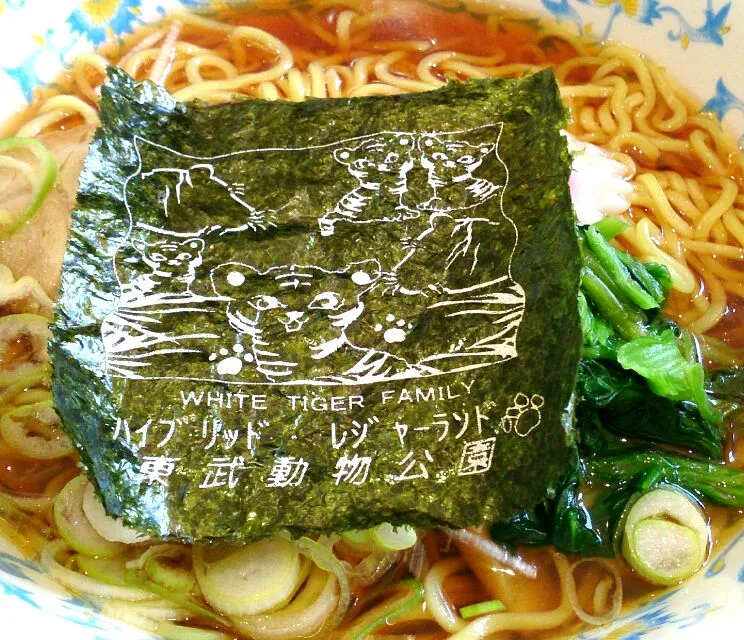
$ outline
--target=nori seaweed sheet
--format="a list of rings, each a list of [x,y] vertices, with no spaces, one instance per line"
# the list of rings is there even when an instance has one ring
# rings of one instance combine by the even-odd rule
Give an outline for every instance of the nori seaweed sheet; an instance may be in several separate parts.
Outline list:
[[[581,348],[577,300],[580,262],[568,187],[570,160],[560,129],[566,119],[551,70],[522,78],[450,83],[440,90],[411,95],[291,102],[246,101],[228,105],[179,104],[160,88],[112,68],[101,95],[101,120],[82,173],[50,346],[55,406],[109,512],[155,536],[191,540],[218,538],[254,540],[285,529],[295,535],[363,528],[383,522],[460,527],[503,519],[531,507],[550,492],[569,462],[573,436],[571,398]]]

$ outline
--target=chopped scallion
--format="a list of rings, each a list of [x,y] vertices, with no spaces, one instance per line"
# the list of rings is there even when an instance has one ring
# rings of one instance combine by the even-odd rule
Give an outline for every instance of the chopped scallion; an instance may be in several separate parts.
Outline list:
[[[57,165],[53,156],[40,141],[32,138],[9,138],[0,141],[0,155],[4,155],[11,151],[22,149],[31,153],[39,164],[38,171],[33,170],[31,179],[32,191],[30,202],[25,211],[19,216],[9,217],[5,211],[0,219],[0,238],[7,238],[37,213],[55,183],[57,176]]]
[[[670,487],[659,487],[644,494],[633,504],[626,518],[623,536],[623,554],[631,566],[647,581],[656,585],[673,585],[687,578],[699,570],[705,559],[708,543],[708,526],[700,508],[693,499],[680,490]]]
[[[416,544],[418,538],[415,529],[409,526],[405,525],[394,526],[388,523],[384,523],[370,530],[371,538],[378,546],[387,551],[398,551],[412,547]]]
[[[460,609],[460,616],[465,620],[485,614],[505,611],[506,607],[501,600],[490,600],[466,606]]]

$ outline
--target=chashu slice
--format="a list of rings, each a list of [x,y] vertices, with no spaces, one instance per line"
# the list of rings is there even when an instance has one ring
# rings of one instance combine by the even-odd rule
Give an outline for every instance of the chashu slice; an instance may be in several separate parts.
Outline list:
[[[68,239],[71,219],[70,214],[75,202],[79,176],[95,127],[84,125],[38,136],[38,140],[43,143],[55,158],[58,168],[57,181],[37,214],[8,238],[0,240],[0,263],[8,266],[16,278],[27,276],[34,278],[48,296],[56,299],[60,282],[63,257]],[[14,215],[20,215],[28,205],[28,184],[13,169],[1,168],[0,173],[0,208]]]

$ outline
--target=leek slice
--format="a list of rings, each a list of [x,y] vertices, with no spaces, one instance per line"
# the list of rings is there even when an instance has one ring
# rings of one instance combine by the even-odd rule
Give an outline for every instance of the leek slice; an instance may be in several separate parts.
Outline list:
[[[347,543],[354,547],[367,548],[370,546],[370,530],[350,530],[341,533],[341,538]]]
[[[40,565],[50,577],[75,593],[88,595],[101,598],[118,599],[130,601],[138,601],[154,599],[154,595],[141,589],[106,584],[102,582],[67,568],[65,565],[70,551],[64,540],[58,538],[49,542],[42,550],[39,559]]]
[[[384,523],[370,530],[371,539],[379,546],[386,551],[398,551],[410,548],[414,546],[418,540],[416,531],[411,527],[407,525],[394,526],[388,523]]]
[[[59,428],[60,420],[53,407],[51,399],[18,407],[4,413],[0,419],[0,433],[5,443],[17,452],[27,457],[42,460],[47,460],[64,457],[72,454],[75,450],[72,444],[65,434]]]
[[[345,567],[332,551],[334,540],[322,536],[318,542],[304,536],[295,541],[296,545],[300,552],[311,559],[316,566],[333,575],[337,583],[338,596],[335,610],[325,620],[317,633],[320,637],[325,637],[341,623],[348,609],[351,599],[350,581]]]
[[[324,626],[338,608],[339,596],[339,589],[336,576],[313,564],[312,569],[303,587],[288,606],[277,612],[233,619],[233,624],[240,633],[255,640],[293,640],[297,638],[310,638],[327,637],[324,631]]]
[[[218,611],[231,616],[249,616],[282,608],[289,602],[301,584],[302,564],[297,547],[291,541],[281,537],[275,537],[241,547],[222,545],[211,547],[196,545],[193,550],[193,563],[196,576],[205,600]]]
[[[171,622],[161,622],[157,624],[156,633],[165,640],[232,640],[233,636],[214,630],[202,629],[175,624]]]
[[[193,572],[182,566],[184,560],[190,560],[190,550],[186,547],[174,544],[161,544],[149,548],[138,560],[130,565],[142,569],[152,581],[173,592],[190,592],[194,589],[196,582]]]
[[[82,509],[91,525],[102,537],[109,541],[130,544],[140,543],[149,540],[147,536],[136,530],[125,525],[121,519],[116,519],[108,515],[104,506],[96,494],[93,485],[88,482],[83,495]]]
[[[673,487],[658,487],[641,496],[631,507],[625,521],[622,548],[625,558],[641,577],[653,584],[665,586],[679,583],[692,575],[702,567],[706,557],[709,539],[708,523],[700,508],[692,497]]]
[[[122,543],[109,541],[102,537],[90,523],[83,510],[83,496],[89,481],[83,474],[69,481],[56,498],[53,509],[54,521],[60,535],[70,547],[82,554],[101,557],[111,557],[126,551],[126,545]]]
[[[417,541],[416,531],[408,525],[401,525],[395,526],[388,523],[364,530],[350,530],[342,533],[341,538],[345,544],[358,551],[373,551],[376,547],[388,552],[404,550],[414,546]]]
[[[194,597],[188,594],[174,592],[165,587],[150,580],[141,572],[133,569],[127,568],[124,574],[124,579],[126,584],[131,586],[161,597],[165,599],[184,610],[187,610],[196,616],[214,621],[224,626],[229,624],[228,619],[212,610],[205,607]],[[127,563],[128,568],[132,563]]]
[[[30,391],[37,391],[44,392],[50,396],[48,388],[50,384],[51,368],[47,363],[36,365],[24,372],[18,373],[13,382],[8,384],[6,388],[0,394],[0,410],[12,405],[17,406],[24,404],[31,404],[27,401],[23,401],[23,397]],[[41,389],[35,389],[40,386],[45,388]]]
[[[489,600],[460,608],[460,615],[463,619],[467,620],[471,618],[490,613],[506,611],[506,607],[501,600]]]
[[[0,166],[7,166],[20,170],[27,178],[33,187],[29,205],[20,216],[11,217],[7,212],[0,210],[0,238],[6,238],[27,222],[38,212],[57,179],[57,165],[53,155],[46,149],[42,143],[33,138],[9,138],[0,141]],[[6,154],[15,150],[26,150],[34,156],[38,164],[38,169],[29,167],[28,163],[19,160]]]
[[[43,316],[32,314],[14,314],[0,317],[0,368],[2,372],[0,376],[0,386],[6,386],[17,381],[20,375],[34,371],[38,365],[48,362],[47,344],[51,338],[51,333],[48,326],[49,320]]]
[[[424,587],[415,579],[405,579],[381,590],[374,598],[382,600],[380,605],[374,607],[355,620],[354,624],[350,627],[346,628],[340,636],[338,640],[362,640],[374,636],[375,632],[395,623],[415,608],[421,605],[424,600]]]
[[[99,581],[105,584],[116,586],[127,587],[131,586],[125,581],[126,567],[126,558],[120,555],[113,557],[93,557],[81,554],[76,557],[78,567],[82,573],[91,578]]]

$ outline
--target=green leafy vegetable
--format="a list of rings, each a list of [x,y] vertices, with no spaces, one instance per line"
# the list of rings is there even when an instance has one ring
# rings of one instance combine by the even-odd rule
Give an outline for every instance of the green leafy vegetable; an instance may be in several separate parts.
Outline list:
[[[657,303],[650,308],[658,308],[663,304],[667,297],[671,288],[671,279],[669,272],[665,266],[654,263],[642,263],[638,260],[626,252],[613,249],[615,254],[622,264],[627,268],[631,275],[653,299]]]
[[[629,501],[638,490],[642,477],[637,477],[632,484],[595,491],[591,494],[591,502],[587,504],[586,487],[582,487],[582,474],[578,463],[567,473],[562,490],[555,498],[547,499],[531,511],[518,514],[510,520],[493,524],[490,529],[493,539],[507,544],[540,546],[551,543],[562,551],[583,556],[614,556],[618,549],[618,529]]]
[[[655,296],[645,290],[644,286],[640,283],[635,281],[631,272],[620,257],[620,252],[616,251],[596,227],[589,227],[585,233],[587,243],[599,263],[604,269],[621,294],[625,295],[632,303],[641,309],[646,310],[658,308],[660,300]],[[654,279],[649,277],[645,282],[653,282],[660,296],[662,291]]]
[[[640,337],[645,334],[645,317],[641,310],[637,309],[630,303],[624,300],[619,291],[619,287],[614,287],[608,283],[611,279],[604,269],[593,257],[589,257],[582,271],[581,287],[584,294],[593,304],[603,318],[623,340],[630,340]]]
[[[716,423],[710,422],[702,417],[695,402],[674,402],[658,395],[641,377],[625,371],[609,363],[593,360],[582,360],[577,381],[577,390],[582,399],[580,415],[582,440],[586,431],[583,423],[594,415],[602,427],[618,435],[642,441],[676,445],[715,459],[720,459],[723,452],[724,438]]]
[[[101,123],[82,174],[51,347],[55,404],[108,511],[153,536],[167,538],[256,540],[285,529],[296,535],[369,528],[382,523],[456,527],[505,518],[531,507],[556,486],[569,463],[573,437],[570,399],[581,348],[578,310],[564,301],[576,299],[581,263],[568,192],[569,158],[560,130],[566,117],[550,70],[522,79],[451,83],[441,90],[412,95],[296,103],[252,101],[214,106],[178,104],[162,89],[113,69],[101,95]]]
[[[541,546],[551,544],[550,521],[551,514],[545,505],[541,503],[534,509],[517,514],[510,519],[493,523],[490,528],[491,537],[496,541],[513,546],[524,545]]]
[[[704,392],[704,372],[701,364],[684,357],[680,350],[677,338],[671,329],[665,329],[656,334],[637,338],[623,345],[618,351],[617,359],[622,368],[634,370],[646,379],[650,387],[657,395],[674,400],[686,400],[696,403],[704,418],[720,423],[720,418],[709,404]]]
[[[625,229],[622,223],[605,221],[593,227],[578,230],[583,256],[582,285],[577,299],[584,346],[576,382],[577,457],[574,466],[565,474],[558,493],[539,504],[491,527],[492,538],[510,544],[554,544],[563,551],[584,555],[612,556],[618,554],[622,520],[635,497],[662,482],[671,483],[721,504],[739,505],[738,487],[744,486],[744,473],[713,463],[698,462],[664,452],[667,447],[680,448],[716,461],[722,460],[724,437],[721,427],[723,413],[735,415],[742,401],[740,372],[736,369],[716,374],[708,384],[691,335],[657,314],[671,287],[667,269],[659,264],[644,264],[607,242]]]
[[[586,476],[589,482],[617,486],[654,469],[656,481],[677,485],[692,493],[707,499],[718,505],[737,508],[744,508],[744,473],[738,469],[727,467],[721,463],[695,461],[678,455],[649,452],[636,452],[616,456],[591,458],[585,462]]]
[[[603,235],[606,240],[611,240],[616,236],[628,229],[631,225],[616,217],[612,216],[608,216],[599,221],[593,226]]]
[[[730,368],[717,371],[712,376],[707,388],[710,394],[715,398],[726,401],[739,403],[740,404],[744,403],[744,367],[732,367]]]

